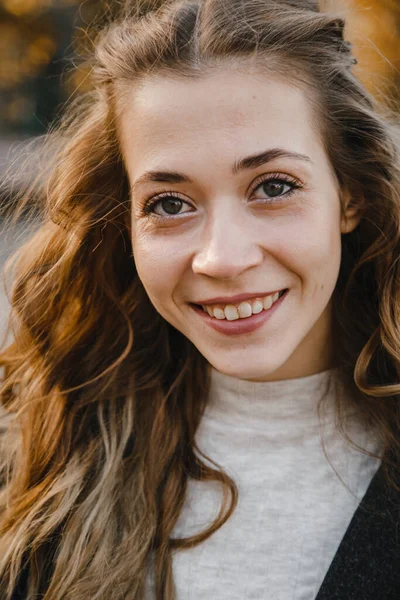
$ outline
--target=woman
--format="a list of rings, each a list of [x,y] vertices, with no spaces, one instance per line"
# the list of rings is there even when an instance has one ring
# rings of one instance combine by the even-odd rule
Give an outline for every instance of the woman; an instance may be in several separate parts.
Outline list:
[[[14,341],[0,356],[6,371],[0,398],[11,423],[3,443],[4,456],[0,546],[0,597],[55,600],[168,599],[393,599],[399,597],[399,432],[400,316],[399,312],[400,184],[398,129],[388,114],[383,116],[351,70],[355,61],[343,36],[344,21],[319,11],[313,0],[187,0],[142,5],[126,12],[97,36],[92,66],[94,90],[69,109],[63,121],[49,136],[46,168],[35,191],[43,222],[19,252],[12,296]],[[19,203],[19,213],[32,196],[32,189]]]

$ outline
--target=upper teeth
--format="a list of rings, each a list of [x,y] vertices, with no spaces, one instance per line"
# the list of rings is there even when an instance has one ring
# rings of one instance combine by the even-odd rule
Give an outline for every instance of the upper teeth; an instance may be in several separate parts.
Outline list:
[[[267,296],[253,299],[253,300],[244,301],[238,304],[216,305],[203,305],[202,308],[206,312],[212,317],[219,319],[236,320],[242,318],[248,318],[253,314],[257,314],[264,310],[268,310],[279,297],[280,292],[275,292],[277,293]]]

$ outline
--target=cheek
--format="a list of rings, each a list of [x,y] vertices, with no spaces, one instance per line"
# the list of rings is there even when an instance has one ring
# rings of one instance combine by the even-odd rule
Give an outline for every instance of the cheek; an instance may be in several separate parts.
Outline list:
[[[306,294],[312,296],[319,294],[329,297],[332,293],[336,284],[339,272],[341,257],[341,241],[340,228],[336,226],[334,219],[326,221],[323,221],[313,228],[307,228],[307,231],[299,231],[297,236],[294,240],[294,250],[293,254],[294,258],[299,263],[299,273],[302,275],[305,286]]]
[[[303,293],[308,296],[313,296],[324,289],[326,294],[332,293],[336,283],[340,267],[341,253],[341,237],[339,215],[333,211],[314,211],[307,214],[297,215],[297,218],[287,222],[285,227],[279,231],[279,240],[275,234],[275,256],[279,262],[300,279],[300,283],[303,289]],[[272,250],[272,245],[268,244]]]
[[[133,254],[137,271],[140,279],[150,300],[158,311],[163,313],[163,306],[167,305],[171,299],[175,288],[179,282],[182,274],[183,262],[182,257],[173,249],[168,241],[150,236],[143,236],[137,235],[132,241]]]

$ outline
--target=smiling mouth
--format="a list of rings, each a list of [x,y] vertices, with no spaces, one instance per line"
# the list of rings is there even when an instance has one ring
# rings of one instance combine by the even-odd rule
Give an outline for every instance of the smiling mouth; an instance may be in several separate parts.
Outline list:
[[[205,305],[192,304],[195,308],[202,310],[212,318],[219,320],[225,320],[230,321],[246,319],[262,312],[269,311],[274,305],[288,290],[287,288],[272,295],[253,299],[234,304],[227,304]]]

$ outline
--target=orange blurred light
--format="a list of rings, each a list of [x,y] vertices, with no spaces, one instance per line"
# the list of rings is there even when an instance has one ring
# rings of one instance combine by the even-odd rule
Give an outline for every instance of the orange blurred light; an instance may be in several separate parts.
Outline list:
[[[52,0],[3,0],[3,7],[10,13],[16,16],[22,16],[30,14],[38,11],[48,7],[52,5]]]

